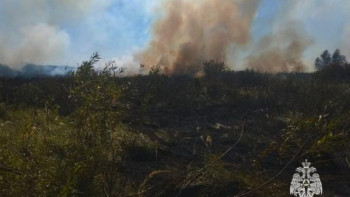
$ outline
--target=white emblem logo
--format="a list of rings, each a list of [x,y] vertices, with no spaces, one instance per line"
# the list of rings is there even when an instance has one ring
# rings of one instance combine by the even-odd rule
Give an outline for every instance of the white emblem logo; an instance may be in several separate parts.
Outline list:
[[[316,168],[310,166],[311,163],[306,160],[304,161],[306,162],[302,162],[303,167],[298,167],[296,170],[297,173],[294,174],[291,183],[290,190],[290,194],[295,196],[298,197],[312,197],[315,195],[321,195],[322,193],[322,184],[319,176],[316,172]]]

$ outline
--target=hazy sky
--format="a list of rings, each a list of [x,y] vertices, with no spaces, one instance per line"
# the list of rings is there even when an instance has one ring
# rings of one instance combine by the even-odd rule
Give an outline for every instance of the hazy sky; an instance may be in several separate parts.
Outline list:
[[[145,48],[152,37],[152,23],[162,16],[162,1],[170,0],[33,0],[0,0],[0,63],[8,64],[15,68],[19,68],[26,63],[65,65],[74,65],[86,59],[95,51],[100,52],[105,60],[115,59],[125,65],[132,60],[132,54]],[[346,0],[261,0],[251,28],[251,40],[248,45],[255,45],[262,37],[274,33],[281,25],[287,26],[291,21],[301,23],[295,28],[303,28],[308,37],[312,38],[312,42],[304,52],[304,62],[308,65],[312,64],[316,56],[326,49],[332,50],[339,48],[350,60],[350,1]],[[241,64],[244,58],[249,53],[250,47],[237,52],[239,58],[234,62],[230,62],[234,68],[242,68]]]

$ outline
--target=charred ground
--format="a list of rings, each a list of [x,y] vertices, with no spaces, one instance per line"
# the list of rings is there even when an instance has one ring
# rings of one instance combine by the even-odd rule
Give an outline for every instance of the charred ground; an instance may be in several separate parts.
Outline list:
[[[186,75],[166,76],[155,67],[147,76],[119,77],[115,67],[111,66],[102,71],[94,71],[92,65],[99,59],[96,55],[76,70],[63,77],[52,77],[25,79],[21,78],[1,78],[0,83],[0,195],[11,196],[55,196],[59,194],[65,196],[233,196],[250,190],[263,184],[285,167],[284,171],[265,186],[250,195],[255,196],[288,196],[290,182],[295,169],[307,157],[317,169],[323,182],[326,196],[348,196],[350,192],[350,135],[350,69],[349,65],[330,65],[315,73],[299,73],[265,74],[247,70],[238,72],[225,70],[218,62],[212,61],[204,68],[205,76],[195,77]],[[224,152],[238,141],[233,149],[221,157]]]

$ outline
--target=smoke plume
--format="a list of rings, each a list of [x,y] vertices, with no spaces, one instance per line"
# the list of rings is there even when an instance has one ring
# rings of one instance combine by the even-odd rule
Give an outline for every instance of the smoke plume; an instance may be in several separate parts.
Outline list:
[[[258,71],[265,72],[292,72],[296,71],[298,72],[305,71],[306,65],[304,64],[302,59],[305,49],[312,44],[312,38],[308,36],[304,30],[302,25],[298,23],[288,22],[288,27],[282,26],[276,32],[269,35],[263,37],[255,47],[250,55],[246,59],[246,67],[251,68]]]
[[[60,62],[67,57],[71,46],[71,40],[70,35],[65,27],[75,25],[85,19],[92,11],[109,5],[110,0],[87,0],[83,1],[69,0],[0,0],[0,63],[6,64],[13,68],[18,69],[27,63],[44,64],[51,62]]]
[[[148,67],[159,66],[167,74],[193,74],[200,71],[200,67],[203,61],[211,59],[222,61],[226,61],[227,49],[232,45],[243,46],[249,41],[250,35],[250,28],[260,0],[254,0],[246,1],[242,0],[238,1],[226,0],[177,0],[175,1],[169,0],[165,2],[165,16],[154,24],[153,37],[148,47],[142,52],[134,56],[137,60]]]
[[[230,68],[239,69],[251,68],[259,71],[270,72],[308,71],[312,70],[314,59],[325,49],[333,50],[338,48],[348,57],[350,53],[350,23],[346,20],[349,16],[350,1],[338,0],[293,0],[289,1],[271,0],[122,0],[115,1],[111,0],[0,0],[0,63],[7,65],[12,69],[19,71],[22,67],[28,63],[40,65],[72,65],[82,61],[95,51],[100,52],[106,60],[117,59],[121,66],[127,67],[128,74],[135,74],[148,70],[154,66],[159,66],[165,74],[194,74],[201,70],[202,63],[207,60],[213,60],[224,61]],[[145,64],[145,70],[141,70],[138,63]],[[148,32],[151,23],[153,24],[151,33]],[[158,5],[160,9],[154,9]]]

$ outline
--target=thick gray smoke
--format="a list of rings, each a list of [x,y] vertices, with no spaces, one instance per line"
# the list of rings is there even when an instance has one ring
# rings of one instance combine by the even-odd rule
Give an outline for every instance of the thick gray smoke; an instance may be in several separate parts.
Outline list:
[[[0,0],[0,63],[8,65],[12,68],[18,69],[27,63],[44,64],[51,62],[61,62],[67,56],[71,43],[70,37],[64,26],[69,25],[74,25],[76,21],[79,22],[94,10],[107,5],[112,0],[23,0]]]
[[[135,56],[137,60],[149,67],[158,66],[168,74],[193,74],[199,71],[203,61],[211,59],[222,61],[226,61],[227,49],[232,45],[244,46],[249,40],[252,22],[260,0],[239,1],[225,0],[169,0],[165,2],[165,16],[155,23],[153,33],[153,38],[148,48]]]
[[[4,34],[0,34],[0,59],[2,63],[8,64],[14,67],[18,67],[21,66],[25,63],[31,62],[38,63],[43,63],[46,61],[58,58],[66,51],[69,46],[70,41],[67,33],[62,30],[60,30],[56,27],[45,24],[39,24],[33,26],[27,27],[23,27],[20,32],[18,32],[19,35],[10,36],[10,40],[5,40]],[[13,42],[20,42],[17,44],[13,44]],[[11,35],[10,33],[5,35]]]

